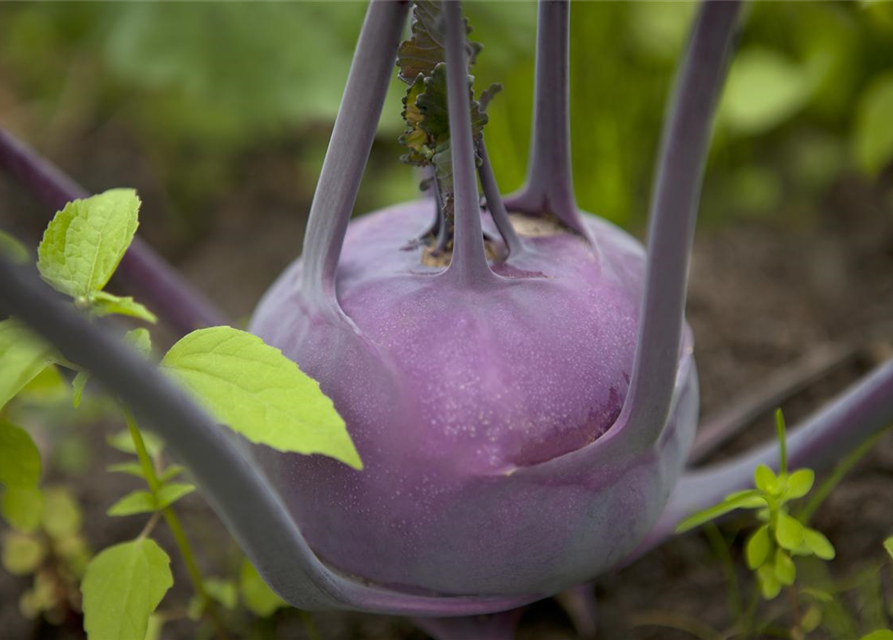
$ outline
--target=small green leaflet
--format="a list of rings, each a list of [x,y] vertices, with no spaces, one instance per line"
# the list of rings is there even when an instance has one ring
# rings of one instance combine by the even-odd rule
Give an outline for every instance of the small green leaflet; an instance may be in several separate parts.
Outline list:
[[[240,573],[239,586],[245,606],[252,612],[261,617],[268,617],[278,609],[288,606],[263,580],[255,568],[247,558],[242,565]]]
[[[334,408],[332,401],[321,392],[318,383],[301,372],[296,364],[254,335],[230,327],[222,326],[194,331],[180,340],[170,349],[161,362],[162,368],[187,389],[220,421],[252,442],[267,445],[279,451],[328,455],[359,470],[363,466],[342,419]]]
[[[100,317],[114,314],[132,317],[143,320],[150,323],[157,323],[157,317],[143,305],[137,302],[131,297],[124,297],[118,296],[102,291],[98,291],[92,295],[91,311]]]
[[[881,629],[872,632],[862,637],[861,640],[893,640],[893,631]]]
[[[38,249],[38,267],[44,280],[59,291],[79,300],[89,300],[107,284],[131,242],[137,229],[140,201],[133,189],[115,189],[84,199],[70,202],[49,223]]]
[[[859,101],[855,128],[853,132],[853,149],[857,160],[862,169],[873,176],[877,176],[893,159],[893,129],[889,124],[889,115],[893,109],[893,73],[888,73],[876,78],[862,94]]]
[[[24,430],[0,419],[0,483],[13,488],[35,488],[40,480],[41,463],[39,451],[28,433]]]
[[[37,538],[13,532],[5,535],[2,542],[2,565],[10,574],[19,576],[32,573],[39,567],[45,556],[46,550],[43,544]]]
[[[712,507],[694,514],[680,523],[676,529],[676,533],[681,533],[701,525],[736,509],[749,507],[755,498],[760,498],[760,492],[755,490],[741,492],[728,497],[722,502]]]
[[[107,438],[107,443],[112,447],[124,453],[131,454],[137,454],[129,431],[125,429]],[[154,458],[162,451],[164,444],[162,439],[151,433],[145,432],[141,432],[143,440],[150,457]]]
[[[142,640],[146,635],[149,618],[173,584],[169,557],[152,539],[139,539],[107,548],[89,562],[82,585],[84,618],[84,626],[89,640],[118,640],[129,639]]]
[[[884,542],[884,546],[886,550],[893,560],[893,537],[888,537]]]
[[[0,498],[0,513],[10,526],[24,533],[33,533],[40,525],[44,502],[43,495],[38,488],[11,488],[7,487]]]
[[[0,322],[0,372],[0,409],[50,364],[54,362],[53,349],[18,322],[10,319]]]
[[[83,517],[80,507],[72,494],[64,487],[56,487],[46,490],[42,518],[42,526],[46,533],[51,537],[58,540],[66,538],[77,533],[81,528]]]
[[[110,516],[126,516],[163,510],[177,501],[196,490],[194,485],[186,483],[172,483],[162,487],[155,498],[148,491],[140,490],[134,491],[126,495],[113,504],[106,513]]]

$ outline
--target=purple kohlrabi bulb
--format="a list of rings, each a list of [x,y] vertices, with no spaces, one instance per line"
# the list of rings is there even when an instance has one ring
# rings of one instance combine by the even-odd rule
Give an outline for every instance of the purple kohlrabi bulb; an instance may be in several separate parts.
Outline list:
[[[459,286],[438,266],[425,264],[423,246],[412,240],[424,235],[431,203],[412,202],[365,216],[349,226],[335,282],[342,316],[319,312],[302,287],[302,261],[296,261],[264,296],[249,329],[282,351],[318,381],[344,418],[365,466],[360,472],[327,458],[260,452],[266,467],[316,554],[335,568],[376,583],[443,594],[500,594],[551,593],[597,575],[631,553],[658,517],[683,466],[693,435],[697,409],[697,383],[688,330],[679,362],[672,414],[657,445],[646,453],[608,458],[598,452],[605,442],[622,436],[622,423],[606,434],[619,416],[629,386],[643,286],[644,252],[639,242],[609,223],[588,215],[583,217],[596,245],[542,221],[514,217],[527,249],[507,264],[495,259],[490,266],[500,278],[480,287]],[[493,253],[505,249],[494,240]]]

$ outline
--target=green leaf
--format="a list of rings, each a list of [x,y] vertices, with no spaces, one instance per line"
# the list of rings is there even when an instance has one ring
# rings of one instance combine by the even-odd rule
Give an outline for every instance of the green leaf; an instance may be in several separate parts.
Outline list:
[[[803,531],[803,542],[810,550],[814,554],[819,558],[823,560],[830,560],[835,557],[836,552],[830,541],[820,532],[804,526]]]
[[[18,576],[25,575],[32,573],[39,567],[45,556],[46,550],[43,544],[37,538],[17,533],[8,533],[3,537],[2,554],[2,563],[4,567],[10,574]]]
[[[82,512],[76,500],[69,490],[63,487],[56,487],[45,491],[44,506],[42,517],[42,525],[47,534],[55,539],[61,539],[77,533],[81,528],[83,517]]]
[[[172,483],[162,487],[158,493],[158,509],[163,509],[171,505],[183,497],[192,493],[197,489],[194,485],[186,483]]]
[[[257,337],[230,327],[215,327],[192,332],[176,343],[164,357],[161,364],[170,375],[187,389],[219,420],[252,442],[267,445],[280,451],[329,455],[359,470],[363,467],[345,426],[330,400],[320,391],[318,383],[301,372],[296,364]]]
[[[30,254],[28,250],[23,244],[10,234],[0,230],[0,256],[16,264],[23,264],[30,261]]]
[[[208,595],[213,599],[219,603],[226,609],[231,610],[235,609],[238,599],[238,595],[236,585],[233,580],[226,580],[213,578],[205,579],[205,585]]]
[[[24,387],[54,361],[52,348],[15,320],[9,319],[0,322],[0,382],[0,410],[8,402]]]
[[[162,615],[153,614],[149,616],[147,631],[144,640],[163,640],[161,633],[163,629],[166,619]]]
[[[121,315],[140,319],[150,323],[157,323],[157,317],[143,305],[137,302],[131,297],[121,297],[102,291],[92,294],[90,302],[90,310],[96,315],[100,317],[110,315]]]
[[[81,371],[77,373],[72,382],[72,404],[74,408],[78,408],[82,401],[83,395],[86,385],[90,378],[90,374],[87,372]]]
[[[893,631],[882,629],[876,630],[862,637],[861,640],[893,640]]]
[[[124,453],[132,454],[136,453],[132,438],[129,431],[125,429],[107,438],[107,443],[114,448]],[[154,458],[162,451],[164,444],[162,439],[148,432],[140,431],[147,450],[150,456]]]
[[[148,358],[151,352],[151,337],[149,331],[144,328],[137,328],[128,331],[124,336],[124,342],[136,350],[143,357]]]
[[[155,610],[173,583],[169,556],[151,539],[138,539],[105,549],[89,563],[82,585],[84,620],[84,626],[89,640],[118,640],[129,639],[142,640],[146,635],[149,617]]]
[[[157,511],[157,505],[152,495],[148,492],[144,490],[137,490],[129,493],[115,502],[107,511],[107,516],[127,516],[145,513],[151,513]]]
[[[799,547],[804,538],[804,528],[801,523],[786,513],[779,512],[776,527],[776,540],[783,549],[794,550]]]
[[[719,119],[735,133],[746,135],[752,135],[765,132],[780,124],[795,114],[808,103],[814,88],[806,69],[777,52],[767,49],[753,47],[741,51],[736,55],[728,75],[719,110]]]
[[[124,463],[119,463],[110,465],[106,467],[106,471],[114,473],[122,473],[145,479],[142,467],[138,462],[126,462]]]
[[[401,43],[397,55],[398,77],[407,84],[412,84],[419,75],[430,76],[437,65],[445,61],[445,48],[446,36],[443,18],[441,16],[441,3],[437,0],[420,0],[414,3],[410,34],[410,39]],[[474,64],[476,56],[481,48],[480,43],[466,42],[466,48],[470,65]],[[466,35],[472,32],[466,17],[464,20]]]
[[[40,525],[44,502],[43,494],[36,488],[6,488],[0,500],[0,513],[12,527],[24,533],[33,533]]]
[[[787,489],[787,499],[797,499],[803,497],[808,494],[814,484],[815,476],[814,472],[809,469],[800,469],[791,474],[787,479],[786,483]]]
[[[38,267],[44,280],[59,291],[79,300],[86,301],[106,285],[133,239],[138,223],[139,198],[132,189],[115,189],[84,199],[70,202],[49,223],[38,249]]]
[[[281,598],[266,584],[250,561],[245,558],[240,571],[239,586],[245,606],[253,613],[260,617],[267,617],[273,614],[277,609],[290,606]]]
[[[774,472],[765,464],[760,464],[755,469],[754,474],[755,486],[759,489],[771,495],[777,495],[779,491],[779,484],[778,479]]]
[[[41,465],[40,453],[30,436],[26,431],[0,419],[0,483],[13,488],[23,488],[36,487],[40,479]]]
[[[57,366],[51,365],[47,366],[35,377],[19,391],[16,398],[36,403],[46,404],[65,399],[68,395],[68,383],[62,377]]]
[[[783,585],[788,586],[793,584],[796,578],[796,567],[790,556],[783,549],[776,549],[774,566],[776,579]]]
[[[884,542],[884,546],[889,555],[893,558],[893,537],[888,537]]]
[[[727,498],[721,503],[692,515],[681,522],[676,529],[676,533],[682,533],[710,521],[731,511],[744,507],[760,496],[759,492],[755,490],[738,492]]]
[[[756,570],[762,596],[766,600],[772,600],[779,594],[782,586],[775,574],[775,566],[771,563],[765,563]]]
[[[769,533],[769,525],[763,525],[753,533],[746,545],[746,555],[747,565],[749,569],[754,570],[761,566],[768,557],[772,547],[772,542]]]
[[[162,483],[166,482],[170,480],[183,472],[186,469],[180,465],[172,464],[165,469],[160,473],[159,478]]]
[[[888,73],[875,79],[860,96],[853,139],[853,145],[856,158],[861,168],[869,174],[875,176],[893,160],[893,127],[889,126],[890,113],[893,113],[893,73]]]

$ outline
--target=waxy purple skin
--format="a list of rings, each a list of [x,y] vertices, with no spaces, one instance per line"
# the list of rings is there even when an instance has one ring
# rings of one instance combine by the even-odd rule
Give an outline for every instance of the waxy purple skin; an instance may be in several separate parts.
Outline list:
[[[623,559],[638,545],[660,514],[682,470],[697,421],[698,389],[688,329],[679,363],[671,417],[655,448],[620,460],[598,456],[603,434],[615,423],[626,396],[634,354],[643,283],[644,251],[637,241],[611,224],[587,214],[584,218],[598,249],[571,233],[523,238],[528,250],[492,267],[503,279],[481,288],[458,286],[421,261],[422,248],[412,243],[430,226],[430,202],[412,202],[362,217],[349,225],[336,280],[338,302],[346,317],[325,313],[301,291],[300,259],[285,271],[261,301],[249,329],[293,359],[319,383],[344,418],[365,466],[361,472],[322,456],[305,457],[264,450],[257,453],[315,552],[329,565],[375,583],[443,594],[499,594],[552,593],[600,574]]]

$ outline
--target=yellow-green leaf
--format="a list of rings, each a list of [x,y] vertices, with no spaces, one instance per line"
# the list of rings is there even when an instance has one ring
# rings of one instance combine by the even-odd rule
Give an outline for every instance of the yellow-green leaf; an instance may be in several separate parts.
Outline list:
[[[138,225],[139,198],[132,189],[115,189],[85,199],[69,202],[49,223],[38,249],[38,267],[44,280],[58,290],[76,299],[85,300],[104,287],[113,274],[134,236]]]
[[[765,464],[759,464],[754,471],[755,487],[770,494],[777,494],[779,487],[778,479],[775,473]]]
[[[151,513],[157,510],[156,502],[153,497],[149,492],[142,490],[138,490],[129,493],[114,503],[107,511],[107,515],[112,516],[126,516],[144,513]]]
[[[18,240],[7,232],[0,230],[0,256],[16,264],[22,264],[28,262],[30,258],[28,249]]]
[[[780,511],[776,527],[776,539],[778,543],[783,549],[792,550],[796,550],[800,545],[804,538],[804,528],[801,523],[786,513]]]
[[[84,624],[88,640],[122,640],[127,639],[142,640],[146,636],[150,614],[154,612],[173,583],[169,556],[151,539],[139,539],[105,549],[89,563],[82,583]]]
[[[761,566],[768,557],[772,546],[768,525],[763,525],[751,536],[746,545],[746,554],[747,564],[750,569],[754,570]]]
[[[77,533],[81,528],[83,517],[81,509],[76,500],[69,490],[63,487],[55,487],[45,491],[44,507],[42,518],[42,525],[47,534],[56,539],[61,539]]]
[[[13,488],[25,488],[34,487],[39,483],[41,468],[40,453],[27,431],[0,419],[0,483]]]
[[[34,532],[39,527],[44,506],[43,494],[36,488],[6,488],[0,500],[0,513],[13,528],[25,533]]]
[[[787,498],[794,499],[800,498],[809,493],[814,483],[815,475],[813,471],[809,469],[801,469],[792,473],[787,479]]]
[[[162,487],[158,493],[158,509],[162,509],[171,505],[183,497],[192,493],[197,489],[194,485],[187,483],[172,483]]]
[[[822,560],[830,560],[835,557],[836,552],[830,541],[820,532],[804,526],[803,533],[803,541],[812,553]]]
[[[272,615],[275,611],[289,605],[281,598],[266,584],[250,561],[246,559],[242,565],[240,573],[239,588],[246,607],[257,616],[266,617]]]
[[[143,305],[129,296],[125,297],[118,296],[102,291],[93,294],[90,298],[90,308],[93,313],[100,317],[110,315],[121,315],[140,319],[150,323],[157,323],[157,317]]]
[[[26,575],[32,573],[39,567],[45,556],[46,549],[43,544],[36,538],[18,533],[9,533],[4,536],[2,543],[2,563],[5,569],[12,575]]]
[[[893,129],[890,125],[890,115],[893,111],[893,73],[888,73],[875,79],[863,93],[860,98],[857,110],[856,126],[853,135],[853,142],[856,158],[862,168],[871,175],[876,175],[893,160]]]
[[[18,322],[10,319],[0,322],[0,409],[53,361],[53,349]]]
[[[776,579],[783,585],[788,586],[793,584],[796,578],[796,567],[790,556],[783,549],[776,549],[775,560],[774,566]]]
[[[330,400],[321,391],[317,382],[306,375],[277,349],[267,345],[258,337],[230,327],[223,326],[194,331],[177,342],[164,357],[161,364],[170,375],[187,389],[220,421],[252,442],[266,445],[281,451],[325,455],[335,458],[357,469],[362,468],[362,464],[344,423]]]

